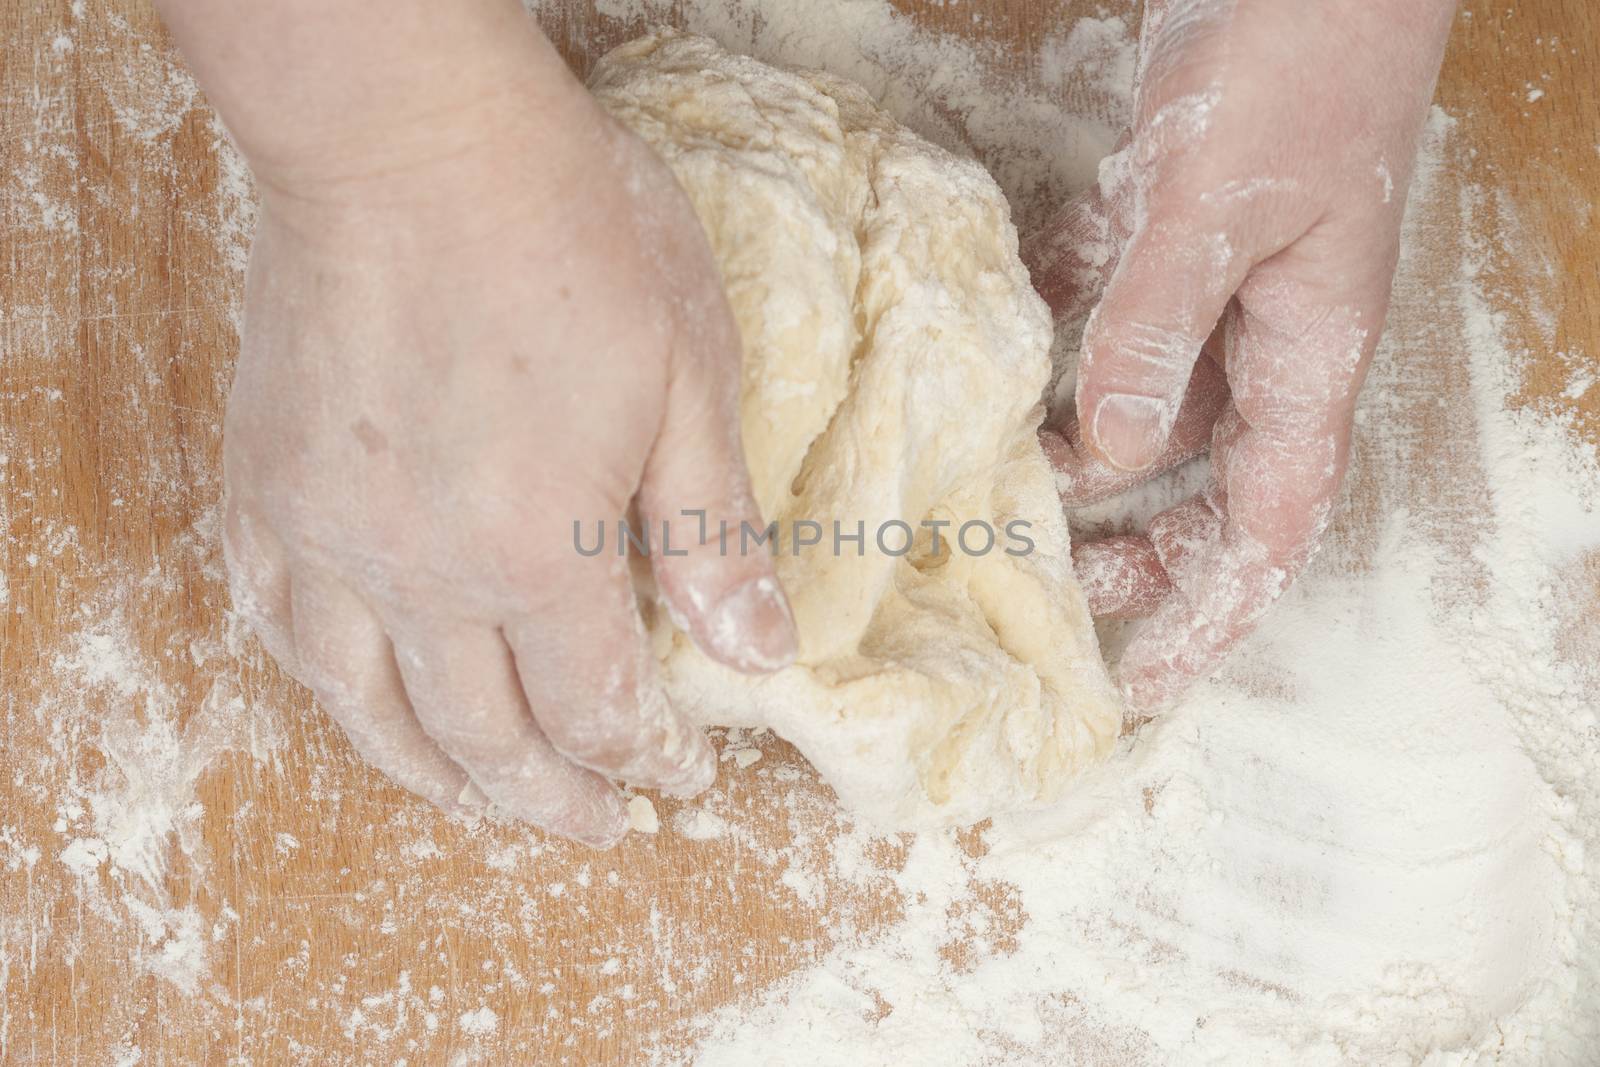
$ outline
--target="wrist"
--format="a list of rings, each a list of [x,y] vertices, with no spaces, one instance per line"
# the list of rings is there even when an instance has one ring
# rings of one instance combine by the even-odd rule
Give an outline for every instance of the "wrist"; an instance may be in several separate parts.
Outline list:
[[[254,165],[261,200],[277,232],[310,249],[387,264],[432,261],[439,256],[460,256],[466,249],[491,247],[510,233],[560,234],[576,219],[572,206],[595,194],[596,184],[615,180],[618,136],[627,137],[576,82],[572,98],[530,106],[521,86],[511,85],[451,114],[445,124],[410,115],[392,135],[309,162],[264,168]]]
[[[525,182],[537,179],[531,167],[554,167],[564,157],[560,147],[589,117],[593,102],[542,38],[542,48],[514,46],[492,60],[480,55],[478,69],[460,73],[446,70],[443,77],[407,79],[406,89],[291,128],[274,128],[241,147],[265,196],[333,204],[365,195],[372,188],[423,191],[491,156],[517,159],[531,171],[520,176]]]
[[[248,5],[220,5],[211,0],[157,0],[175,38],[255,175],[264,197],[336,198],[344,188],[426,170],[475,151],[484,140],[499,136],[536,137],[560,127],[588,96],[516,0],[456,0],[442,5],[426,0],[262,0]]]

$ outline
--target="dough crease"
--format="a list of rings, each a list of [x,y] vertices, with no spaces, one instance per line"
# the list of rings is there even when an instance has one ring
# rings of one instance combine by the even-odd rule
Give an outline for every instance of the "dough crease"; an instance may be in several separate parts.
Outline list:
[[[769,677],[745,676],[709,660],[653,604],[645,604],[670,700],[703,724],[770,727],[802,750],[849,808],[872,824],[896,828],[970,823],[1000,812],[1048,804],[1078,772],[1109,754],[1122,717],[1071,562],[1068,530],[1036,432],[1050,370],[1051,318],[1020,260],[1007,202],[982,166],[934,146],[895,122],[860,87],[822,72],[779,70],[698,37],[665,31],[622,45],[598,63],[590,87],[606,110],[645,139],[665,160],[690,196],[717,259],[745,348],[740,400],[743,444],[761,514],[780,531],[776,565],[800,632],[799,662]],[[819,544],[796,544],[807,522],[822,528]],[[833,523],[864,542],[834,540]]]

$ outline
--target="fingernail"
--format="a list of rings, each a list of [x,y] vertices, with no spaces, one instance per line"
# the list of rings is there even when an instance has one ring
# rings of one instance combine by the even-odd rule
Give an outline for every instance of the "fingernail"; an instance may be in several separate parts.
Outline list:
[[[1172,419],[1171,405],[1162,399],[1130,394],[1110,394],[1102,399],[1095,409],[1092,424],[1092,436],[1103,456],[1114,466],[1124,471],[1135,472],[1150,466],[1158,457],[1165,443]]]
[[[717,658],[744,673],[768,673],[792,664],[797,654],[797,636],[789,605],[775,578],[763,576],[748,580],[724,595],[707,617],[705,631],[708,650]]]

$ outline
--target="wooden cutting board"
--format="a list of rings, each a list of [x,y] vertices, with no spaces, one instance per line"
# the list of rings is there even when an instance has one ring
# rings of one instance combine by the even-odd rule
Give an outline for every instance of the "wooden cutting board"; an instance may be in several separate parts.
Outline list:
[[[194,95],[150,10],[135,0],[4,0],[0,20],[0,663],[0,1062],[13,1063],[164,1063],[627,1063],[682,1034],[682,1022],[816,960],[840,934],[892,922],[902,908],[889,882],[842,885],[829,876],[828,840],[841,824],[828,793],[787,745],[760,738],[753,767],[725,762],[715,811],[738,832],[702,833],[660,803],[669,830],[597,855],[516,827],[451,824],[356,762],[341,734],[225,618],[226,594],[216,542],[221,417],[231,371],[251,204],[203,99]],[[1455,154],[1451,179],[1500,191],[1518,221],[1517,246],[1491,268],[1502,291],[1516,292],[1534,249],[1554,322],[1513,299],[1510,329],[1533,353],[1523,401],[1571,413],[1576,431],[1600,442],[1600,385],[1573,396],[1573,361],[1600,357],[1600,93],[1600,9],[1587,0],[1472,1],[1458,19],[1438,98],[1475,152]],[[1023,57],[1078,6],[1038,0],[896,0],[896,7],[929,26],[1008,43]],[[572,5],[545,25],[580,72],[606,47],[638,32]],[[993,940],[1015,925],[1003,884],[975,889]],[[874,859],[891,870],[905,842],[887,839]],[[1591,561],[1581,596],[1600,592],[1600,561]]]

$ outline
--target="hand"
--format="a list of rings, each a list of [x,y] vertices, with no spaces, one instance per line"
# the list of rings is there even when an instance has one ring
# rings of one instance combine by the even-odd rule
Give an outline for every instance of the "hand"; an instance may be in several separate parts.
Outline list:
[[[592,546],[595,522],[623,519],[632,503],[655,529],[667,518],[684,556],[652,554],[655,581],[669,610],[708,655],[744,672],[776,669],[794,656],[794,627],[766,555],[729,556],[692,544],[680,508],[759,526],[737,431],[740,340],[698,220],[671,175],[645,145],[609,119],[576,85],[539,99],[495,96],[476,112],[452,112],[438,139],[407,134],[435,148],[412,161],[390,151],[370,174],[352,157],[257,173],[264,200],[248,274],[244,338],[225,431],[226,548],[235,602],[283,667],[314,690],[363,755],[403,786],[445,808],[458,807],[469,783],[507,813],[599,847],[627,831],[626,807],[608,777],[688,795],[710,784],[716,768],[707,740],[666,702],[615,537],[593,558],[574,549],[574,521]]]
[[[1148,0],[1141,37],[1132,129],[1101,167],[1099,186],[1066,208],[1026,252],[1037,286],[1065,324],[1086,319],[1076,384],[1075,412],[1043,431],[1044,445],[1064,477],[1063,501],[1069,508],[1120,491],[1211,446],[1211,481],[1206,491],[1156,517],[1144,535],[1084,544],[1074,558],[1097,616],[1151,616],[1129,643],[1117,669],[1133,718],[1148,717],[1216,667],[1307,564],[1332,513],[1347,462],[1354,404],[1385,319],[1406,191],[1454,5],[1437,0],[1287,2],[1283,0]]]

